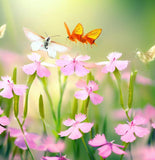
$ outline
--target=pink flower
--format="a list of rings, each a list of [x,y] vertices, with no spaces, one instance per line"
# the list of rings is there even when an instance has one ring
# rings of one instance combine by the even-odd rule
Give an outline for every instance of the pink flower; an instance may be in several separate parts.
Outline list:
[[[37,144],[40,143],[41,137],[38,135],[33,133],[29,133],[24,130],[24,135],[23,134],[21,131],[21,130],[14,128],[9,128],[10,136],[11,137],[16,137],[16,139],[14,143],[15,143],[15,145],[24,150],[28,149],[27,148],[26,144],[25,143],[24,136],[25,134],[25,137],[29,147],[32,149],[41,151],[45,149],[44,148],[42,145],[42,147]]]
[[[72,139],[72,140],[81,138],[82,136],[81,132],[79,131],[85,132],[83,133],[88,133],[91,129],[94,124],[92,123],[90,123],[86,122],[80,123],[86,119],[86,115],[85,114],[81,114],[81,113],[77,115],[75,115],[75,120],[71,119],[68,119],[63,122],[64,125],[67,126],[71,126],[70,128],[65,131],[60,132],[59,134],[61,137],[68,136],[69,136],[68,138]]]
[[[137,74],[136,78],[136,82],[140,84],[147,85],[151,85],[153,83],[151,79],[138,74]],[[122,74],[122,79],[126,79],[128,82],[130,79],[130,73],[128,72],[126,72]]]
[[[137,115],[142,116],[148,121],[146,122],[150,122],[150,123],[153,128],[155,128],[155,107],[151,106],[152,105],[147,105],[143,111],[141,109],[138,113],[137,111]]]
[[[65,157],[67,156],[63,156],[59,155],[61,156],[51,157],[49,157],[45,156],[47,157],[42,157],[42,159],[40,160],[70,160]]]
[[[127,123],[129,124],[119,124],[115,129],[116,133],[119,135],[121,135],[121,140],[127,143],[129,142],[133,142],[136,138],[135,135],[139,137],[142,137],[148,134],[149,134],[149,130],[146,128],[144,128],[138,125],[140,125],[146,124],[146,122],[147,122],[145,118],[138,116],[136,116],[133,121],[129,122]]]
[[[153,146],[138,146],[135,148],[134,146],[132,153],[133,159],[136,160],[155,160],[155,147]]]
[[[78,99],[85,100],[89,97],[87,96],[90,96],[90,101],[91,99],[92,103],[96,105],[101,103],[103,101],[103,97],[93,92],[93,91],[97,91],[98,89],[98,85],[93,81],[89,81],[88,86],[87,83],[83,80],[81,80],[76,83],[77,88],[83,89],[81,90],[76,92],[74,96]]]
[[[26,74],[31,75],[35,73],[36,72],[38,73],[36,74],[40,77],[49,77],[50,75],[50,71],[45,67],[44,66],[54,67],[56,65],[45,63],[46,62],[41,62],[40,58],[42,57],[40,55],[36,53],[32,53],[31,55],[28,55],[28,57],[32,62],[33,60],[33,63],[26,65],[24,65],[22,69],[23,69],[23,70]]]
[[[103,73],[114,72],[115,68],[116,68],[121,71],[125,69],[127,67],[128,63],[128,61],[126,60],[124,61],[120,60],[116,60],[122,56],[122,53],[114,52],[112,52],[112,53],[107,56],[107,57],[109,60],[110,61],[99,62],[95,64],[100,65],[105,65],[105,66],[102,70]]]
[[[47,137],[43,140],[42,144],[44,147],[45,148],[44,151],[47,150],[50,152],[60,152],[60,153],[64,151],[65,147],[65,143],[62,141],[57,141],[59,142],[55,143],[53,137],[49,136]]]
[[[100,135],[101,134],[97,134],[93,139],[88,142],[88,144],[94,147],[100,147],[98,148],[99,154],[100,156],[105,159],[106,158],[111,155],[112,151],[117,154],[122,155],[120,154],[125,154],[127,153],[119,148],[123,148],[125,147],[117,144],[114,144],[112,140],[112,142],[107,142],[107,141],[104,134]]]
[[[0,78],[4,81],[0,81],[0,89],[4,89],[0,92],[0,96],[7,98],[9,98],[9,99],[13,97],[13,92],[17,95],[21,95],[19,96],[23,95],[28,87],[25,85],[15,85],[11,79],[11,77],[7,76],[6,77],[2,77]]]
[[[78,56],[74,58],[72,58],[72,57],[68,55],[63,55],[65,56],[61,56],[59,60],[56,61],[56,64],[61,67],[61,70],[64,75],[71,75],[75,72],[78,76],[84,76],[88,74],[89,72],[90,71],[85,68],[86,67],[86,63],[84,62],[82,62],[90,59],[90,57],[86,55],[84,56]]]
[[[8,118],[6,116],[2,116],[1,118],[0,116],[0,134],[6,130],[3,126],[7,126],[10,122]],[[0,115],[3,114],[3,111],[0,107]]]

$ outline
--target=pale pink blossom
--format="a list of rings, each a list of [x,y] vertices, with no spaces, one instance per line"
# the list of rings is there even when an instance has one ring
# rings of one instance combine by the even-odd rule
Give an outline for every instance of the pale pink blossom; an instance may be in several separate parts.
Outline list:
[[[61,156],[51,157],[47,157],[49,156],[43,157],[42,158],[41,160],[70,160],[66,158],[66,156],[59,155]]]
[[[88,98],[89,95],[91,102],[92,100],[92,103],[96,105],[101,103],[103,101],[103,97],[93,92],[98,90],[98,85],[93,81],[89,81],[88,86],[87,83],[83,80],[81,80],[76,83],[77,88],[83,89],[79,91],[76,91],[74,96],[78,99],[85,100]]]
[[[25,73],[29,75],[31,75],[35,73],[36,72],[38,73],[36,74],[40,77],[49,77],[50,75],[50,71],[45,67],[43,66],[54,67],[55,65],[43,62],[39,59],[42,57],[40,55],[36,53],[32,53],[31,55],[28,55],[28,57],[32,62],[33,60],[33,63],[22,66],[24,67],[22,68]]]
[[[81,138],[82,137],[82,133],[80,132],[81,130],[84,134],[85,133],[91,132],[90,131],[94,124],[92,123],[90,123],[86,122],[80,123],[86,119],[86,115],[85,114],[81,114],[81,113],[77,115],[75,115],[75,120],[71,119],[68,119],[63,122],[63,123],[65,126],[69,126],[70,128],[65,131],[60,132],[59,134],[61,137],[68,136],[69,136],[68,138],[72,139],[72,140]]]
[[[153,84],[152,80],[151,79],[138,74],[137,74],[136,78],[136,82],[140,84],[146,85],[150,85]],[[130,80],[130,73],[128,72],[124,72],[122,75],[122,79],[124,79],[128,81]]]
[[[115,128],[115,132],[119,135],[121,135],[121,140],[127,143],[129,142],[133,142],[136,138],[135,135],[139,137],[143,137],[148,134],[149,134],[149,130],[146,128],[144,128],[140,125],[143,125],[147,123],[147,120],[144,118],[140,116],[136,116],[133,120],[133,121],[127,123],[129,124],[120,124]]]
[[[153,146],[137,146],[135,149],[135,146],[132,150],[134,151],[132,151],[132,155],[134,160],[155,160],[155,147]]]
[[[62,141],[61,140],[56,143],[53,137],[49,136],[45,138],[42,143],[42,146],[44,146],[44,151],[55,152],[59,152],[60,153],[64,151],[65,147],[65,143]]]
[[[93,147],[100,147],[97,150],[99,151],[99,155],[103,158],[105,159],[106,158],[110,156],[112,152],[112,151],[116,154],[123,155],[121,154],[125,154],[127,153],[119,148],[123,148],[125,147],[114,143],[113,142],[115,141],[109,142],[107,142],[107,141],[104,134],[100,135],[101,134],[97,134],[93,139],[88,142],[88,144],[92,146]]]
[[[110,53],[107,57],[109,61],[105,61],[96,63],[98,65],[105,65],[103,69],[102,70],[103,73],[114,72],[115,68],[116,68],[121,71],[125,69],[127,67],[128,63],[128,61],[126,60],[118,60],[122,55],[122,53],[115,52],[111,52],[113,53]]]
[[[142,116],[148,121],[146,122],[150,122],[151,125],[154,129],[155,127],[155,107],[152,106],[148,104],[142,112],[142,110],[138,111],[136,115]]]
[[[13,97],[13,92],[17,95],[21,96],[22,95],[23,95],[28,87],[25,85],[18,85],[14,84],[12,80],[11,81],[11,77],[7,76],[6,77],[2,77],[0,78],[4,81],[0,81],[0,89],[4,89],[0,92],[0,96],[7,98],[9,98],[9,99]]]
[[[0,119],[0,134],[6,130],[7,129],[3,127],[6,126],[10,123],[9,119],[5,116],[1,116]],[[0,115],[3,114],[3,111],[0,107]]]
[[[87,70],[86,67],[86,63],[83,61],[86,61],[90,59],[90,56],[84,55],[86,56],[83,56],[81,55],[74,58],[70,57],[72,56],[66,55],[62,55],[64,56],[61,56],[59,60],[56,61],[56,64],[61,67],[61,70],[64,75],[72,75],[73,73],[77,73],[75,74],[82,77],[88,74],[89,72],[88,68]]]
[[[21,130],[19,129],[14,128],[10,128],[8,129],[10,133],[10,137],[16,137],[15,142],[14,142],[16,146],[17,146],[22,149],[25,150],[27,149],[27,146],[26,146],[24,137],[25,136],[27,143],[30,148],[35,150],[42,151],[44,150],[44,146],[40,146],[41,136],[38,135],[33,133],[29,133],[25,131],[25,128],[24,131],[24,136],[23,134]]]

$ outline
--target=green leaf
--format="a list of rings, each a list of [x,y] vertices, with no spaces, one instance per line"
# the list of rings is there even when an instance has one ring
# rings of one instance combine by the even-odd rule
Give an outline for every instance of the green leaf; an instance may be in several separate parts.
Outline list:
[[[14,94],[14,114],[16,118],[18,117],[19,109],[19,96],[18,96]]]
[[[28,100],[30,88],[36,76],[36,71],[34,74],[29,76],[27,83],[28,89],[26,91],[25,103],[24,107],[24,111],[23,116],[25,121],[26,116],[27,118],[28,106]],[[24,121],[23,120],[23,122],[24,122]]]
[[[15,67],[13,71],[13,75],[12,79],[14,83],[15,84],[16,84],[17,74],[17,67]]]
[[[137,71],[133,71],[135,72],[131,72],[129,85],[128,98],[128,108],[131,109],[132,107],[133,98],[134,86],[137,73]]]
[[[95,79],[91,72],[90,71],[87,75],[87,83],[89,83],[89,81],[94,81]]]
[[[44,108],[43,99],[42,95],[40,95],[39,100],[39,112],[42,119],[44,119],[45,115],[44,117]]]
[[[78,107],[78,99],[77,99],[74,97],[72,109],[73,109],[72,114],[72,118],[76,117],[75,116],[76,113],[77,115]]]

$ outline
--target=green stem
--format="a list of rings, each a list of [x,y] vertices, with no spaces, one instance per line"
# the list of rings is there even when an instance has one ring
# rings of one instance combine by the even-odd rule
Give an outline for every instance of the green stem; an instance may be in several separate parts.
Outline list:
[[[57,121],[58,119],[57,124],[57,132],[59,133],[61,129],[61,109],[63,96],[65,88],[67,83],[67,78],[69,77],[65,76],[63,85],[61,90],[60,97],[57,109]]]
[[[117,81],[118,86],[120,95],[120,102],[121,106],[123,109],[124,111],[125,109],[125,108],[124,104],[122,91],[121,86],[121,75],[119,71],[117,70],[119,69],[115,69],[114,73],[113,71],[115,77]]]
[[[32,159],[33,160],[35,160],[31,151],[28,145],[27,141],[25,137],[24,131],[21,123],[20,122],[19,118],[17,116],[16,118],[21,130],[24,137],[24,140],[28,150]]]
[[[27,85],[28,89],[26,91],[25,102],[24,109],[23,118],[22,127],[24,125],[26,117],[27,117],[28,109],[28,104],[29,92],[32,84],[36,76],[36,71],[34,74],[29,76],[27,83]]]
[[[88,155],[90,160],[92,160],[91,156],[88,149],[84,139],[82,135],[81,139],[83,143],[85,149]]]
[[[129,143],[125,143],[125,145],[123,150],[124,152],[127,148]],[[124,154],[122,154],[120,158],[120,160],[122,160],[124,156]]]
[[[48,90],[47,83],[46,79],[44,78],[39,78],[41,81],[46,95],[49,102],[52,114],[55,124],[56,124],[56,118],[55,111],[54,111],[52,99]]]

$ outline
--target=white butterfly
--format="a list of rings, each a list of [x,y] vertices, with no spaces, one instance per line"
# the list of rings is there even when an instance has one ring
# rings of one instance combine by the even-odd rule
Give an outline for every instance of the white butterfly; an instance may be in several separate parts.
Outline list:
[[[69,48],[68,47],[57,43],[53,41],[52,42],[50,37],[45,38],[42,36],[38,35],[35,33],[34,33],[28,29],[27,28],[23,28],[24,32],[26,36],[32,43],[31,42],[31,47],[32,51],[43,51],[48,53],[49,57],[54,58],[56,57],[56,52],[65,52],[69,50]]]

